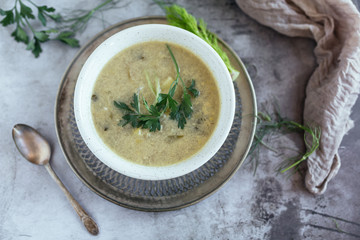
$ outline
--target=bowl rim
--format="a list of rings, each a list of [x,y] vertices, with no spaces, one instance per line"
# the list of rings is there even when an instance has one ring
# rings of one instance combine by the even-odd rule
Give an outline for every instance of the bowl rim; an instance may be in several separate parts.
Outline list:
[[[76,122],[83,140],[96,157],[102,162],[111,168],[127,176],[144,180],[161,180],[173,178],[181,176],[193,171],[208,161],[220,148],[226,139],[231,127],[234,118],[235,110],[235,93],[231,77],[224,63],[218,54],[205,41],[193,34],[183,29],[163,24],[146,24],[128,28],[113,35],[100,44],[91,54],[86,61],[81,70],[76,83],[74,97],[74,110]],[[215,70],[209,67],[209,60],[198,55],[197,49],[189,49],[189,46],[178,41],[176,42],[170,41],[169,37],[160,36],[158,32],[165,34],[173,34],[182,40],[187,40],[200,46],[205,50],[210,58],[217,63],[218,71],[224,79],[220,80],[214,76],[220,90],[220,86],[227,86],[226,101],[224,102],[224,94],[220,94],[220,113],[217,125],[214,132],[205,145],[199,151],[189,158],[178,163],[171,165],[159,167],[153,167],[137,164],[123,158],[114,152],[102,141],[95,128],[91,113],[91,101],[89,96],[86,104],[84,91],[92,93],[97,77],[93,76],[90,85],[86,82],[89,76],[89,69],[94,69],[94,63],[101,61],[103,65],[97,68],[96,72],[100,73],[103,67],[110,59],[122,50],[141,42],[156,41],[162,41],[177,44],[189,50],[203,60],[213,74]],[[144,34],[144,30],[146,33],[153,31],[156,36],[152,35],[153,39],[147,36],[146,40],[140,40],[127,46],[124,45],[120,51],[115,50],[111,57],[104,55],[104,51],[109,48],[118,47],[120,38],[123,41],[125,37]],[[205,148],[209,143],[211,139],[215,139],[211,144],[217,143],[210,148]],[[225,105],[227,108],[226,117],[221,115]],[[87,118],[90,111],[90,120]],[[218,130],[220,125],[222,131]],[[84,117],[84,110],[87,114]],[[208,151],[204,153],[204,149]]]

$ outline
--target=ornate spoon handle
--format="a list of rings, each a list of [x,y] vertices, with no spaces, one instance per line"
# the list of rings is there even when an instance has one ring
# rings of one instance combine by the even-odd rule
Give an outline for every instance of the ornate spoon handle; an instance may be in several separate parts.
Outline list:
[[[91,233],[92,235],[96,235],[100,232],[99,231],[98,227],[94,220],[90,217],[80,205],[73,197],[58,177],[51,167],[49,163],[48,163],[44,165],[47,170],[51,176],[63,191],[73,207],[79,216],[84,225],[90,234]]]

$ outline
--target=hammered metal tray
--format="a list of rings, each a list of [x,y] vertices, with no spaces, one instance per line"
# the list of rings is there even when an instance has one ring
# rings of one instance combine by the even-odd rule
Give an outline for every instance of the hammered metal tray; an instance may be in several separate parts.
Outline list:
[[[70,166],[74,172],[89,188],[102,197],[121,206],[133,209],[147,211],[163,211],[179,209],[193,204],[207,197],[221,187],[234,174],[244,161],[251,145],[255,130],[256,120],[256,106],[255,95],[250,78],[242,62],[226,43],[220,40],[223,49],[228,52],[232,65],[241,72],[234,85],[236,92],[236,114],[231,130],[224,144],[214,157],[202,166],[191,173],[173,179],[154,181],[149,181],[132,178],[121,174],[108,167],[95,157],[87,147],[82,139],[76,124],[73,107],[73,98],[76,81],[82,67],[88,57],[105,39],[122,30],[137,25],[154,23],[167,24],[166,19],[162,17],[148,17],[132,19],[112,26],[97,35],[82,48],[71,62],[62,79],[58,92],[55,109],[55,115],[57,135],[64,154]]]

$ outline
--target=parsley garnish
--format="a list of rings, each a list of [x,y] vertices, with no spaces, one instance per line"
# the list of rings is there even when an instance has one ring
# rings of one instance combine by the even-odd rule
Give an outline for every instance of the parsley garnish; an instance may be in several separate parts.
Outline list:
[[[148,129],[153,132],[160,129],[160,117],[161,115],[154,105],[148,106],[148,105],[145,99],[144,104],[149,113],[150,114],[141,114],[140,109],[139,98],[138,94],[134,93],[132,101],[130,104],[131,108],[126,103],[114,101],[114,106],[122,110],[126,113],[122,118],[118,125],[123,126],[128,124],[132,124],[130,125],[135,128],[139,128],[139,127]]]
[[[33,13],[33,9],[24,3],[24,0],[16,0],[13,8],[9,10],[0,9],[0,15],[5,17],[0,22],[2,26],[6,27],[12,24],[16,24],[15,30],[11,34],[17,42],[22,42],[27,45],[26,49],[31,51],[35,57],[38,57],[42,51],[41,44],[50,40],[58,40],[72,47],[79,47],[79,41],[74,37],[76,33],[84,30],[88,22],[95,12],[114,0],[107,0],[90,11],[78,10],[72,14],[75,16],[65,17],[60,14],[56,13],[54,8],[46,6],[47,5],[39,6],[30,0],[26,0],[37,12],[37,20],[39,20],[39,25],[42,25],[44,29],[40,30],[35,28],[36,24],[31,24],[29,20],[33,22],[36,19]],[[48,21],[52,21],[54,27],[48,27],[46,28]]]
[[[195,87],[195,80],[191,80],[191,85],[187,88],[181,76],[179,67],[171,49],[169,45],[165,44],[169,52],[175,67],[176,73],[176,79],[173,81],[167,94],[161,93],[156,93],[150,82],[148,79],[149,86],[154,94],[157,98],[155,104],[149,105],[143,97],[143,104],[148,112],[145,114],[140,113],[140,107],[139,94],[134,93],[130,106],[123,102],[114,101],[114,106],[120,109],[125,113],[118,125],[123,126],[130,124],[135,128],[140,128],[149,129],[151,133],[161,129],[160,117],[168,110],[170,110],[170,119],[178,121],[178,128],[184,129],[187,119],[191,118],[193,111],[191,99],[191,95],[195,97],[199,96],[199,91]],[[183,95],[180,104],[173,98],[177,87],[179,83],[179,79],[183,88]]]
[[[196,97],[200,94],[198,90],[196,89],[195,88],[195,80],[193,80],[192,79],[191,84],[188,88],[187,86],[187,89],[194,97]]]

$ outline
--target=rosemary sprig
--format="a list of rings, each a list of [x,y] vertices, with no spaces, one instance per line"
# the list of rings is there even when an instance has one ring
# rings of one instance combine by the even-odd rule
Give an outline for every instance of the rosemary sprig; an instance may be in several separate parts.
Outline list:
[[[152,85],[147,76],[147,79],[150,89],[157,98],[155,104],[149,105],[143,97],[143,104],[147,110],[146,114],[141,113],[140,110],[139,94],[134,93],[132,101],[129,106],[123,102],[114,101],[114,106],[122,110],[125,114],[119,124],[120,126],[124,126],[128,124],[135,128],[140,128],[149,129],[151,133],[161,129],[160,117],[170,108],[170,119],[178,121],[178,128],[184,129],[187,119],[191,118],[193,111],[191,99],[191,95],[196,98],[199,94],[199,91],[195,87],[195,80],[192,80],[191,85],[187,88],[180,74],[180,69],[175,58],[170,46],[166,44],[168,50],[174,64],[176,71],[176,79],[173,81],[167,94],[157,92],[151,85]],[[178,85],[179,79],[183,88],[183,95],[180,104],[173,98]]]
[[[229,71],[233,80],[234,80],[238,77],[239,73],[231,64],[229,58],[219,45],[218,40],[216,35],[208,30],[206,24],[203,19],[197,19],[186,11],[186,9],[179,6],[175,4],[169,5],[171,6],[166,6],[166,3],[158,1],[154,1],[165,11],[167,20],[169,24],[186,30],[193,33],[208,43],[219,55],[222,59]]]
[[[55,12],[55,8],[44,5],[41,6],[36,4],[30,0],[15,0],[14,6],[9,10],[0,9],[0,15],[5,17],[0,22],[4,28],[12,24],[16,24],[15,30],[11,34],[17,42],[22,42],[27,45],[26,49],[31,51],[35,57],[38,57],[42,51],[41,44],[42,43],[52,40],[58,40],[72,47],[79,47],[79,41],[74,37],[76,33],[84,30],[89,20],[93,17],[94,13],[98,11],[106,5],[114,0],[107,0],[97,6],[91,10],[87,11],[82,15],[75,15],[69,18],[65,18],[60,14]],[[44,27],[40,29],[35,28],[38,19],[38,22]],[[46,27],[50,20],[55,27]],[[32,8],[36,9],[37,13],[37,21],[36,19]]]

